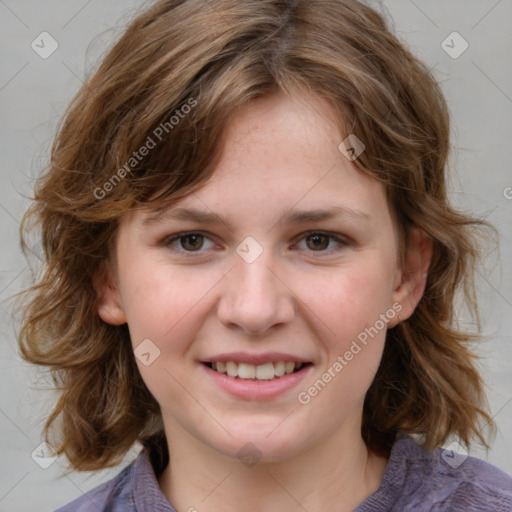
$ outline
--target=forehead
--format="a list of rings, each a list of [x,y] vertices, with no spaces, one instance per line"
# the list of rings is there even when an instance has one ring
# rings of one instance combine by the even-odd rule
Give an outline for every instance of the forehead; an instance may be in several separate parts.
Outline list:
[[[363,173],[339,151],[339,146],[343,139],[339,128],[340,124],[335,112],[326,102],[315,96],[287,96],[280,94],[255,100],[238,112],[226,129],[222,156],[208,184],[196,195],[220,208],[227,201],[253,203],[254,208],[259,204],[273,204],[289,208],[299,201],[301,206],[326,204],[341,200],[345,206],[356,208],[359,203],[368,203],[369,208],[381,204],[375,202],[377,195],[383,196],[384,188],[382,184]]]
[[[252,101],[238,111],[227,127],[221,157],[210,179],[201,189],[171,205],[169,209],[188,208],[188,212],[175,212],[179,219],[191,218],[211,222],[215,215],[221,215],[227,221],[265,219],[274,223],[285,215],[296,221],[312,219],[311,211],[315,209],[318,220],[322,215],[318,209],[339,209],[354,219],[381,217],[387,209],[384,186],[361,171],[337,149],[343,139],[339,129],[340,123],[335,112],[328,103],[315,96],[288,96],[277,94]],[[167,206],[147,213],[143,221],[161,218]],[[309,212],[301,217],[299,210]],[[197,214],[189,212],[193,208]]]
[[[223,158],[217,174],[221,173],[224,166],[231,164],[230,172],[234,172],[234,167],[248,160],[276,161],[286,168],[300,161],[310,165],[321,159],[316,167],[320,167],[327,159],[338,160],[340,155],[338,146],[341,141],[340,121],[332,107],[324,100],[315,95],[304,93],[290,96],[279,93],[253,100],[238,111],[227,127],[224,138]],[[300,171],[305,166],[301,166],[296,170]]]

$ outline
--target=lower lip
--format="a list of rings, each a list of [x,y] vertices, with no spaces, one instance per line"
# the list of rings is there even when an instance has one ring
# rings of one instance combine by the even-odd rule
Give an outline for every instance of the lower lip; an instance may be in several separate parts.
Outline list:
[[[298,385],[302,380],[312,369],[313,365],[309,364],[297,371],[271,380],[253,380],[234,378],[216,371],[210,368],[201,362],[200,365],[206,373],[218,386],[231,395],[247,400],[259,400],[272,398],[282,394]]]

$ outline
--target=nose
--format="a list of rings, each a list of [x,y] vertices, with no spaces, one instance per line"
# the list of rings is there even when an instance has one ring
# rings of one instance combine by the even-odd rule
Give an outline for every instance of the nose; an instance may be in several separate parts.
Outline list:
[[[286,282],[275,269],[276,265],[272,263],[271,258],[266,256],[265,250],[254,262],[248,263],[236,255],[234,266],[223,281],[222,293],[218,307],[217,314],[220,321],[229,329],[238,328],[249,334],[262,334],[274,327],[282,327],[293,319],[295,312],[295,303],[293,299],[293,294]]]

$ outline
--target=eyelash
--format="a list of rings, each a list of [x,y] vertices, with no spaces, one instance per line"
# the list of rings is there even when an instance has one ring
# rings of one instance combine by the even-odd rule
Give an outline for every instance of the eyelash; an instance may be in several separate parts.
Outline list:
[[[299,241],[301,241],[309,236],[317,235],[321,235],[333,240],[341,245],[341,247],[330,249],[316,251],[310,250],[311,253],[328,254],[338,251],[351,244],[349,241],[334,234],[329,232],[319,231],[310,231],[300,235]],[[162,240],[161,244],[166,247],[170,247],[174,241],[178,241],[181,239],[191,235],[201,235],[208,239],[210,239],[206,233],[201,231],[191,231],[189,232],[181,232],[174,235],[167,236]],[[176,251],[193,255],[196,254],[198,255],[205,251],[188,251],[183,249],[179,249],[171,248]]]

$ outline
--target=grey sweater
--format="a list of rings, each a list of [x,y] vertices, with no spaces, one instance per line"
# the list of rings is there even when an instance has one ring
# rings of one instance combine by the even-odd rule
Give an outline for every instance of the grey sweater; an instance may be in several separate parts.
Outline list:
[[[486,462],[477,458],[461,456],[452,451],[439,449],[430,457],[410,436],[400,433],[395,442],[379,489],[358,506],[354,512],[507,512],[512,512],[512,477]],[[143,449],[135,460],[115,477],[54,512],[176,512],[160,489],[147,452]]]

